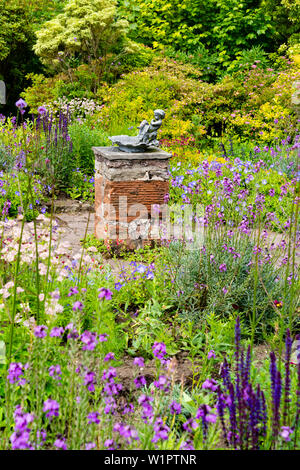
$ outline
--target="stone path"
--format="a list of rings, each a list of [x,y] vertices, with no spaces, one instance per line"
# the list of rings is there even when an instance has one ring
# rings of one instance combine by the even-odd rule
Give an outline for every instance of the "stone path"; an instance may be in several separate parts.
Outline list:
[[[71,254],[74,255],[82,251],[82,247],[80,240],[84,239],[85,234],[94,234],[94,205],[87,203],[82,203],[79,201],[74,201],[67,199],[63,199],[55,202],[54,217],[57,222],[58,226],[64,229],[65,232],[64,237],[70,244],[72,248]],[[123,268],[127,268],[129,265],[129,261],[110,259],[104,259],[102,264],[110,265],[113,273],[116,274],[120,272]]]

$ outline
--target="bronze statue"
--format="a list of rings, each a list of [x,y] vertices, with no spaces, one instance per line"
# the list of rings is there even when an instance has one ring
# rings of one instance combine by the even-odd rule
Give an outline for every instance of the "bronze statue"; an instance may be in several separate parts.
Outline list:
[[[133,152],[143,152],[151,150],[157,149],[159,145],[157,138],[157,132],[160,127],[165,116],[165,112],[159,109],[154,111],[154,117],[149,124],[147,120],[142,121],[138,128],[140,133],[136,136],[132,136],[122,135],[109,137],[113,144],[117,144],[119,149],[119,150],[130,153]]]

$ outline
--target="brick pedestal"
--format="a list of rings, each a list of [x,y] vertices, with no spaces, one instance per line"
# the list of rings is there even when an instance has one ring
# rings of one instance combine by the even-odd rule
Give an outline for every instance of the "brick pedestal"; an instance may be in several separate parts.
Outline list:
[[[171,155],[159,149],[146,153],[127,153],[119,151],[117,147],[93,147],[95,158],[95,235],[98,239],[121,240],[129,247],[133,248],[141,246],[150,241],[159,238],[157,227],[159,218],[159,207],[165,204],[164,197],[169,191],[168,163]]]

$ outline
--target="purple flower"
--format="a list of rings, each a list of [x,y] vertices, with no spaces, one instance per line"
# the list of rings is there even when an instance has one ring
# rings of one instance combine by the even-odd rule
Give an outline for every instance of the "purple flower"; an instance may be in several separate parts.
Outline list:
[[[174,401],[173,400],[170,406],[170,413],[173,414],[180,414],[181,412],[181,404]]]
[[[108,337],[108,334],[104,333],[105,334],[100,334],[99,337],[99,341],[102,342],[106,342]]]
[[[170,381],[166,376],[162,375],[163,376],[159,376],[158,380],[153,382],[154,386],[157,388],[166,392],[168,392],[170,388]]]
[[[11,435],[10,440],[12,444],[12,449],[15,450],[21,450],[28,449],[33,450],[33,448],[29,440],[30,435],[30,431],[29,430],[25,430],[23,431],[16,431]]]
[[[220,272],[226,272],[227,268],[226,264],[221,264],[219,267]]]
[[[104,447],[108,449],[109,450],[115,450],[117,446],[117,444],[112,440],[114,439],[107,439],[104,443]]]
[[[194,432],[192,431],[198,428],[198,425],[196,421],[192,418],[190,418],[184,423],[183,424],[183,429],[188,432]]]
[[[70,331],[67,336],[67,339],[76,339],[80,336],[79,335],[76,329],[70,329]],[[66,328],[67,330],[67,327]]]
[[[18,106],[19,110],[22,110],[27,107],[27,104],[21,97],[15,104],[17,108]]]
[[[96,378],[96,374],[93,372],[87,372],[87,373],[84,378],[84,385],[86,385],[88,390],[92,392],[96,391],[95,390]]]
[[[100,416],[98,412],[91,412],[87,417],[87,418],[89,422],[89,424],[93,423],[98,424],[100,423],[99,416]]]
[[[134,357],[133,364],[139,366],[137,367],[143,368],[145,364],[144,363],[144,358],[142,357],[136,357],[135,359]]]
[[[105,397],[105,403],[106,405],[104,409],[104,413],[107,415],[110,414],[114,415],[115,413],[116,408],[117,410],[117,405],[115,399],[111,396],[107,396],[109,397]]]
[[[291,435],[293,433],[293,429],[287,426],[282,426],[281,429],[280,434],[281,436],[286,442],[291,440],[290,434]]]
[[[202,389],[208,389],[206,390],[216,391],[217,389],[217,382],[213,379],[206,379],[202,385]]]
[[[152,347],[153,354],[155,358],[162,359],[166,354],[166,347],[164,343],[160,342],[155,342]]]
[[[22,363],[10,363],[8,370],[8,374],[7,379],[11,384],[18,383],[18,385],[24,385],[26,382],[23,375],[23,367]]]
[[[129,444],[133,441],[131,440],[137,440],[139,439],[137,431],[132,427],[128,426],[130,425],[125,425],[122,423],[116,423],[113,428],[113,431],[118,432],[120,435],[121,436],[125,438],[128,444]]]
[[[63,450],[67,450],[67,447],[65,441],[67,440],[60,435],[58,435],[57,438],[54,443],[54,446],[59,449]]]
[[[170,428],[166,425],[163,422],[162,418],[158,417],[160,418],[157,418],[153,426],[154,431],[155,433],[153,438],[151,442],[155,443],[159,440],[167,440],[168,438],[168,434],[170,430]]]
[[[134,411],[134,405],[131,403],[127,404],[125,404],[124,407],[122,414],[124,415],[126,414],[133,413]]]
[[[38,114],[42,116],[46,114],[47,112],[46,108],[43,106],[39,106],[37,112],[38,110]]]
[[[15,425],[15,431],[20,432],[31,431],[29,430],[28,425],[34,421],[34,415],[29,413],[24,413],[22,409],[21,405],[17,405],[14,413]]]
[[[180,450],[195,450],[194,447],[192,440],[189,439],[185,441],[180,445]]]
[[[103,381],[107,381],[112,382],[116,376],[116,369],[112,367],[109,367],[109,369],[103,371],[102,379]]]
[[[38,338],[44,338],[46,336],[47,332],[47,326],[41,325],[37,326],[36,326],[34,330],[34,335]]]
[[[138,376],[134,379],[134,382],[136,386],[136,388],[140,388],[146,385],[146,380],[144,376],[140,375]]]
[[[83,310],[83,306],[82,302],[78,301],[76,301],[73,305],[73,311],[78,311],[78,310],[82,311]]]
[[[205,420],[207,422],[215,423],[216,421],[216,415],[212,413],[210,413],[211,409],[212,408],[208,405],[204,405],[206,404],[202,405],[201,406],[197,411],[196,415],[196,419],[200,419],[201,418]]]
[[[101,299],[106,298],[104,299],[109,300],[111,299],[113,294],[112,293],[110,290],[103,287],[99,290],[99,293],[98,298]]]
[[[55,379],[56,380],[61,380],[61,369],[59,365],[53,365],[49,367],[49,375]]]
[[[109,352],[104,358],[104,361],[108,361],[116,359],[115,358],[115,356],[113,352]]]
[[[85,448],[85,450],[91,450],[95,448],[96,448],[96,444],[93,442],[88,442],[90,443],[86,443]]]
[[[215,354],[214,350],[210,350],[208,353],[208,359],[215,358],[216,358],[216,354]]]
[[[94,350],[98,342],[96,333],[93,333],[89,331],[85,331],[81,336],[80,339],[84,344],[84,347],[83,345],[82,350]]]
[[[118,383],[114,383],[113,381],[106,383],[103,389],[103,390],[106,394],[110,396],[117,395],[122,388],[123,388],[122,384]]]
[[[138,403],[143,406],[146,404],[148,404],[154,400],[153,397],[150,397],[144,394],[142,394],[138,399]]]
[[[64,331],[63,327],[53,327],[51,331],[49,336],[52,337],[60,337],[64,332]]]
[[[79,293],[77,286],[73,287],[71,287],[68,294],[68,297],[75,295]]]
[[[46,417],[50,418],[55,416],[59,416],[59,404],[57,401],[49,399],[48,399],[44,402],[43,411],[46,412]]]

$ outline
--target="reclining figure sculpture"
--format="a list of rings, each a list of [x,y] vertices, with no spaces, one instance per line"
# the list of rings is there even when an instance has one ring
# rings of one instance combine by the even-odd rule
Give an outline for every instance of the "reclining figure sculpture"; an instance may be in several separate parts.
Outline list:
[[[136,136],[129,136],[125,135],[113,136],[109,137],[113,144],[118,145],[119,150],[130,153],[141,153],[147,151],[156,149],[159,147],[159,143],[157,139],[157,132],[160,127],[165,116],[165,112],[159,109],[154,111],[154,117],[149,124],[147,120],[142,121],[138,128],[140,133]]]

